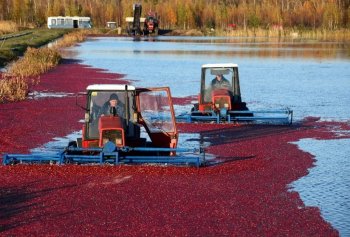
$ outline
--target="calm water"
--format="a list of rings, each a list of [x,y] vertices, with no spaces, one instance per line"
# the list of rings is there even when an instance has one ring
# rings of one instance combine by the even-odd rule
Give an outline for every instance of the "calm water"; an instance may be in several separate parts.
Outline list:
[[[342,236],[350,236],[350,168],[349,164],[350,150],[350,139],[336,140],[330,140],[326,141],[311,139],[303,139],[296,143],[300,149],[306,150],[317,157],[316,168],[310,169],[310,173],[306,176],[292,183],[293,190],[301,190],[300,195],[305,204],[309,206],[317,206],[321,207],[321,212],[323,216],[327,221],[331,222],[334,227],[339,230]]]
[[[199,94],[200,69],[202,64],[230,62],[239,64],[241,89],[243,100],[247,102],[250,108],[283,107],[289,107],[294,110],[296,118],[302,118],[306,116],[319,116],[325,119],[349,119],[350,89],[350,50],[343,45],[339,44],[307,42],[265,42],[260,39],[261,42],[239,42],[237,38],[173,37],[160,37],[151,41],[134,41],[130,38],[94,38],[73,49],[77,54],[77,58],[92,66],[107,69],[114,72],[127,74],[126,78],[134,81],[135,86],[169,86],[174,97],[182,97]]]
[[[160,37],[152,39],[135,41],[131,38],[93,38],[68,51],[76,58],[91,66],[106,69],[113,72],[126,74],[126,79],[132,80],[135,86],[170,86],[173,96],[178,97],[197,95],[199,91],[200,71],[202,64],[211,63],[237,63],[239,67],[242,97],[251,109],[264,108],[289,107],[293,109],[296,119],[301,119],[307,116],[317,116],[324,120],[350,121],[350,46],[339,43],[320,43],[312,41],[268,41],[264,38],[253,39],[249,38],[197,37]],[[350,176],[349,167],[350,139],[324,141],[307,139],[297,142],[299,148],[316,156],[317,162],[315,167],[311,169],[309,175],[291,184],[292,189],[298,191],[306,205],[320,207],[323,217],[339,230],[342,236],[350,236],[349,183]],[[189,107],[183,106],[176,106],[177,113]]]

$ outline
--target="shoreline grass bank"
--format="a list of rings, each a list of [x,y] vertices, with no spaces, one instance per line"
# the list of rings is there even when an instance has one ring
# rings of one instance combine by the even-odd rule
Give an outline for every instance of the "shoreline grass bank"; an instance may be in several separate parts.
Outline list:
[[[17,59],[19,56],[23,56],[28,47],[37,48],[41,47],[52,41],[57,39],[70,32],[72,30],[62,29],[57,30],[43,29],[28,29],[22,31],[16,32],[23,34],[19,36],[7,39],[4,37],[10,35],[10,36],[15,34],[10,34],[0,36],[5,39],[0,40],[0,67],[4,66],[10,62]]]
[[[313,30],[299,29],[284,29],[280,30],[262,29],[250,29],[246,30],[239,30],[219,31],[218,34],[227,36],[240,37],[268,37],[288,39],[316,40],[319,41],[331,41],[342,42],[346,43],[350,42],[350,29],[329,30],[317,29]]]
[[[9,65],[7,72],[3,73],[0,79],[0,103],[19,101],[25,99],[29,92],[30,88],[40,82],[40,75],[57,66],[61,59],[59,50],[64,47],[68,47],[75,44],[75,43],[84,41],[89,32],[90,31],[75,31],[65,35],[51,47],[31,48],[30,46],[25,52],[23,57]]]
[[[265,38],[277,38],[285,40],[291,39],[292,40],[296,39],[303,40],[314,40],[322,42],[323,41],[331,41],[349,43],[350,41],[350,29],[329,30],[319,29],[295,29],[291,28],[281,29],[268,29],[258,28],[254,29],[252,28],[246,29],[229,29],[225,30],[217,29],[192,29],[186,30],[180,29],[170,30],[164,35],[179,36],[210,36],[227,37],[258,38],[262,37]]]

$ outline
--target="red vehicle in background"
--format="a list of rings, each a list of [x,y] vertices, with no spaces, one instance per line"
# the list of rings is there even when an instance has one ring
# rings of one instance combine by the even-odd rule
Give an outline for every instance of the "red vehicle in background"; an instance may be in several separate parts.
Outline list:
[[[155,12],[149,11],[146,17],[141,17],[142,13],[142,5],[140,4],[134,4],[133,7],[133,17],[126,17],[127,27],[127,33],[130,35],[136,36],[147,35],[158,35],[159,27],[159,20],[157,15]]]
[[[147,16],[144,23],[144,34],[153,34],[158,35],[159,25],[159,20],[156,13],[150,11]]]

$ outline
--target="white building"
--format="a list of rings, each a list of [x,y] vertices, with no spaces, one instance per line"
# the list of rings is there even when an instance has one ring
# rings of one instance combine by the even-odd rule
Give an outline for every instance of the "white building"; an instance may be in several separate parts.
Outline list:
[[[106,25],[107,28],[113,29],[117,28],[117,26],[116,22],[107,22]]]
[[[92,26],[90,17],[82,17],[76,16],[72,17],[68,16],[51,16],[53,17],[48,17],[48,19],[47,24],[49,29],[56,28],[92,28]]]

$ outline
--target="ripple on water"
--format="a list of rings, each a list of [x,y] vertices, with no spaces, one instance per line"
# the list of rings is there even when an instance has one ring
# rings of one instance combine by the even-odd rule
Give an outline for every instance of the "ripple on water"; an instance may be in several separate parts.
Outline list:
[[[315,167],[311,168],[308,175],[292,183],[291,186],[293,190],[299,192],[302,199],[307,206],[318,206],[324,219],[328,221],[340,232],[341,236],[350,236],[350,175],[350,162],[349,158],[350,150],[350,139],[324,140],[309,139],[309,138],[296,142],[299,148],[314,155],[316,159]]]

